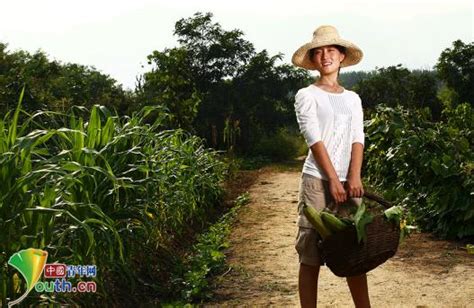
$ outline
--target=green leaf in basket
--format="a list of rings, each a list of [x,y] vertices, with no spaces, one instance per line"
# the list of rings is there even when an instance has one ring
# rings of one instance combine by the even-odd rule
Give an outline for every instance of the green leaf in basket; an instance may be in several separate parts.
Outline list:
[[[400,225],[400,223],[403,213],[403,208],[400,206],[393,206],[388,209],[384,211],[384,215],[388,218],[387,219],[393,222],[397,225]]]
[[[366,207],[365,203],[363,203],[358,207],[357,211],[354,216],[354,220],[355,226],[357,233],[357,237],[359,244],[363,239],[364,243],[367,239],[366,229],[366,225],[372,222],[373,218],[372,214],[370,214],[367,210],[366,212]]]

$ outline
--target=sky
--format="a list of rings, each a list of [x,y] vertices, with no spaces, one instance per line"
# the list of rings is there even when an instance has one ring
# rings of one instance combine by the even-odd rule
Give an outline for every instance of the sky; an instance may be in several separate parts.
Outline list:
[[[358,45],[364,52],[364,59],[357,65],[344,70],[369,71],[379,67],[401,64],[410,69],[432,69],[443,49],[451,47],[453,41],[460,39],[467,43],[474,41],[474,1],[468,0],[311,0],[245,0],[235,1],[213,0],[87,0],[77,1],[55,0],[17,0],[2,2],[0,14],[0,42],[7,43],[9,51],[24,50],[32,53],[40,50],[46,53],[49,59],[91,66],[115,79],[126,88],[134,89],[137,75],[152,69],[147,63],[147,56],[154,51],[178,46],[177,39],[173,34],[175,22],[182,18],[187,18],[198,12],[213,12],[213,21],[219,23],[224,30],[241,29],[244,34],[244,38],[254,44],[257,51],[265,49],[272,55],[279,53],[284,55],[281,63],[291,63],[291,56],[298,47],[311,40],[314,29],[321,25],[332,25],[337,28],[341,37]]]

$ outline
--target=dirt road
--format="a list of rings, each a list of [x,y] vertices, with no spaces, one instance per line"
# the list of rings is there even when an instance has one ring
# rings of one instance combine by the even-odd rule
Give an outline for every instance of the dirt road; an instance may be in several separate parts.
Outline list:
[[[294,243],[296,232],[296,210],[300,173],[297,169],[291,170],[278,170],[274,168],[264,170],[258,174],[255,183],[249,188],[251,203],[241,210],[230,239],[231,245],[228,254],[229,271],[215,280],[216,289],[214,299],[210,306],[270,306],[293,307],[300,306],[297,291],[297,255],[294,248]],[[378,268],[368,273],[370,296],[373,307],[474,307],[474,256],[459,248],[460,244],[437,240],[428,234],[413,234],[399,246],[397,255]],[[326,267],[322,267],[319,282],[318,307],[354,307],[344,278],[340,278],[332,274]]]

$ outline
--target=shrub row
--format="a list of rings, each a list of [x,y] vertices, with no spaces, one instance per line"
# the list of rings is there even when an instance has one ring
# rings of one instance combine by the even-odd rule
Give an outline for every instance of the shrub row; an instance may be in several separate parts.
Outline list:
[[[474,164],[474,113],[470,104],[462,104],[454,108],[446,107],[443,112],[443,121],[431,122],[428,110],[410,110],[399,107],[395,108],[379,106],[371,119],[365,123],[367,136],[365,177],[369,183],[386,192],[388,198],[395,200],[407,206],[418,224],[425,230],[432,231],[442,237],[455,238],[474,236],[474,180],[473,176]]]

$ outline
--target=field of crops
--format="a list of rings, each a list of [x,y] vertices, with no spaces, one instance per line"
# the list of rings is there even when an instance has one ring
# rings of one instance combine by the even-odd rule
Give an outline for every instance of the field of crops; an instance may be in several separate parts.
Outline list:
[[[26,289],[12,267],[7,267],[6,260],[17,251],[32,247],[48,250],[50,263],[57,262],[68,264],[95,264],[99,270],[96,280],[99,287],[92,299],[100,301],[121,299],[109,297],[121,289],[131,291],[144,287],[160,292],[160,285],[152,285],[168,270],[157,258],[171,248],[174,242],[189,231],[189,226],[203,224],[209,212],[220,200],[222,193],[222,183],[226,170],[225,164],[218,159],[216,152],[205,149],[201,139],[179,130],[166,130],[167,114],[158,108],[146,108],[130,117],[118,117],[105,108],[96,105],[90,110],[75,108],[64,114],[48,112],[26,114],[18,103],[18,108],[0,120],[0,232],[0,288],[1,304],[6,307],[7,299],[17,299]],[[38,295],[31,294],[26,302],[38,302]],[[85,301],[89,297],[84,294],[79,299]],[[148,277],[143,278],[143,272],[148,273]]]

